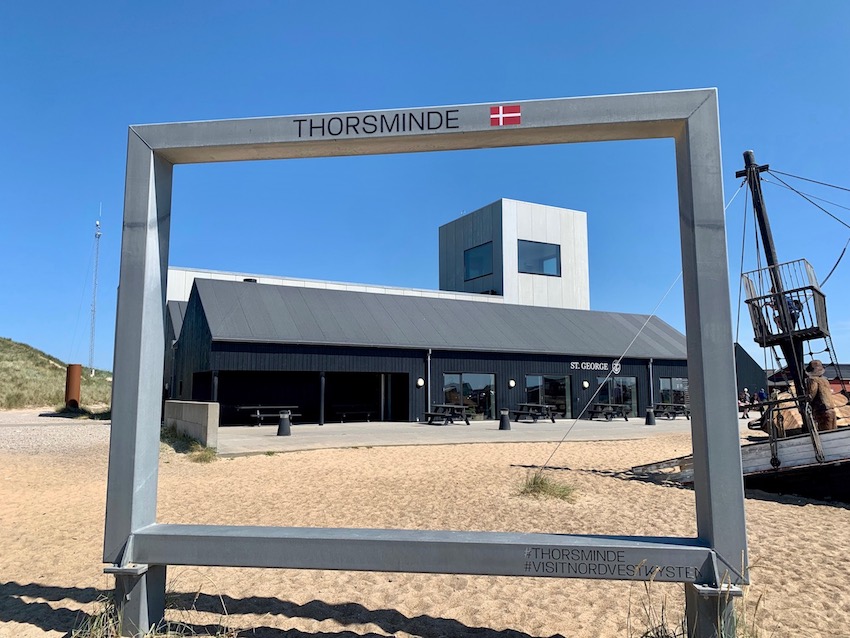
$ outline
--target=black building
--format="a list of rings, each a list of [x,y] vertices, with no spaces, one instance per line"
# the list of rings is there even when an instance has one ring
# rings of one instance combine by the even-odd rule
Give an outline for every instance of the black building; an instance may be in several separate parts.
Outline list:
[[[222,425],[248,422],[248,413],[236,408],[247,405],[297,405],[301,421],[338,420],[349,414],[373,420],[415,421],[435,403],[464,403],[480,418],[497,418],[499,408],[514,408],[523,401],[553,403],[565,417],[577,416],[589,401],[630,404],[634,415],[642,416],[651,401],[688,402],[685,336],[656,317],[619,313],[561,309],[415,296],[345,291],[196,278],[186,309],[169,304],[166,333],[180,336],[174,347],[169,340],[165,375],[171,399],[220,402]],[[615,363],[628,347],[627,357]]]
[[[737,382],[737,391],[739,395],[746,387],[752,395],[757,394],[760,389],[765,389],[765,392],[769,392],[768,378],[764,370],[739,343],[735,343],[734,348]]]

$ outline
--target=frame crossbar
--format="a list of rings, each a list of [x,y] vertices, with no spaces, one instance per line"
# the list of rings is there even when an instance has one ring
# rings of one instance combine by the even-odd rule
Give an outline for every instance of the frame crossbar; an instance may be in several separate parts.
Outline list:
[[[295,528],[158,524],[140,530],[132,536],[132,557],[135,562],[148,564],[313,569],[518,576],[560,577],[687,582],[715,581],[714,551],[697,539],[600,536],[483,532],[374,529]]]

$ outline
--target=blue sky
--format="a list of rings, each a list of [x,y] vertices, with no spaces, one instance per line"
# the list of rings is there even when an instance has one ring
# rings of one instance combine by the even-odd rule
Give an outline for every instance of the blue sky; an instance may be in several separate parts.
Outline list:
[[[88,363],[94,222],[103,206],[95,365],[111,369],[128,125],[132,124],[365,110],[712,87],[719,89],[726,200],[737,190],[743,150],[754,149],[757,160],[779,170],[850,188],[850,2],[609,3],[517,2],[176,2],[1,3],[0,11],[0,185],[2,300],[0,335],[27,343],[67,361]],[[677,206],[672,140],[176,167],[170,264],[178,266],[427,288],[437,288],[437,227],[503,196],[588,211],[592,308],[650,313],[679,273]],[[786,190],[766,184],[765,194],[781,261],[807,257],[823,279],[838,257],[850,231]],[[836,349],[841,360],[850,362],[850,257],[825,285]],[[743,192],[728,209],[728,242],[734,317],[741,260]],[[683,329],[680,285],[659,310],[660,317]],[[850,194],[794,181],[800,189],[850,208]],[[742,316],[741,341],[761,359]],[[756,267],[751,230],[743,267]],[[849,222],[850,210],[824,205]]]

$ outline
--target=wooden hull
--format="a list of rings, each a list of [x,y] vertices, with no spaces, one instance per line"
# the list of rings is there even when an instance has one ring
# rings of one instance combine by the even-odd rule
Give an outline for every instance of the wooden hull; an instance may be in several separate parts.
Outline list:
[[[782,471],[758,473],[744,477],[745,488],[749,490],[759,490],[773,494],[795,495],[812,499],[835,501],[850,504],[850,461],[839,462],[794,468]]]
[[[777,440],[778,468],[771,464],[772,454],[768,440],[741,446],[742,465],[745,484],[748,488],[820,498],[830,498],[850,503],[850,428],[842,428],[832,431],[819,433],[824,456],[824,462],[817,462],[811,436],[804,434]],[[693,483],[693,456],[689,456],[631,468],[635,474],[663,480],[685,483]]]

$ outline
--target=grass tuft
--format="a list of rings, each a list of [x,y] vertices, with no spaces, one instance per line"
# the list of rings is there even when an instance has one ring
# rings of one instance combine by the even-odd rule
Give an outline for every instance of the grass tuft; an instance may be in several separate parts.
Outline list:
[[[539,469],[532,472],[528,472],[523,482],[520,487],[519,495],[524,495],[538,497],[547,497],[556,498],[572,502],[575,497],[575,486],[557,481],[551,478],[545,473],[543,469]]]
[[[71,632],[71,638],[104,638],[121,635],[121,620],[116,607],[111,596],[100,598],[97,602],[97,609],[93,614],[89,615],[76,627]]]
[[[654,579],[643,583],[644,593],[640,603],[640,623],[642,627],[637,638],[685,638],[688,634],[684,608],[673,616],[678,616],[678,620],[671,620],[666,595],[662,594],[659,602],[657,592],[653,591]],[[761,595],[754,603],[748,596],[748,586],[743,586],[743,596],[739,599],[732,596],[726,601],[734,605],[734,627],[728,627],[722,619],[718,619],[720,626],[720,635],[738,638],[767,638],[768,635],[757,624],[759,608],[762,600]],[[629,607],[627,623],[627,633],[629,638],[634,638],[632,613],[633,605],[631,587],[629,593]]]
[[[641,601],[641,608],[645,630],[640,634],[640,638],[683,638],[688,635],[684,613],[678,622],[671,622],[668,616],[666,596],[662,598],[660,604],[655,601],[652,590],[654,580],[643,582],[644,590],[644,596]],[[629,626],[631,626],[631,601],[630,599],[629,620]],[[632,635],[630,630],[628,635]]]
[[[216,448],[202,446],[200,442],[185,434],[177,431],[175,427],[171,426],[162,428],[160,438],[161,442],[166,444],[179,454],[186,454],[190,461],[198,463],[209,463],[218,459]]]
[[[70,638],[122,638],[122,622],[121,615],[111,596],[98,599],[98,608],[96,612],[90,615],[77,627],[71,631]],[[192,627],[184,623],[167,621],[164,620],[150,631],[143,634],[141,638],[179,638],[201,636],[208,638],[237,638],[239,630],[220,627],[213,633],[205,632],[200,634]]]

